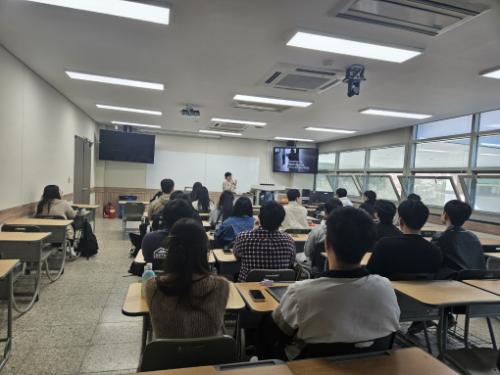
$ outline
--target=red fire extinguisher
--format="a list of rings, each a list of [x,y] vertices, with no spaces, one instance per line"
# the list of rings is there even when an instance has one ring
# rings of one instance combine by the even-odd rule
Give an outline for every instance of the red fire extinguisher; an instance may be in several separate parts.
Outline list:
[[[103,217],[105,218],[112,219],[116,218],[116,210],[112,203],[110,202],[104,206],[103,213]]]

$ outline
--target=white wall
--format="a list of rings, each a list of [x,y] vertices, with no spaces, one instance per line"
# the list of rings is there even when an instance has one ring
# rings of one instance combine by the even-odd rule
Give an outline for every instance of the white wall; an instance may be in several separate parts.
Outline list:
[[[58,184],[65,193],[73,193],[74,145],[74,135],[94,139],[95,123],[79,109],[11,54],[0,46],[0,193],[0,210],[39,200],[43,187],[47,184]],[[94,186],[93,176],[90,185]]]
[[[259,159],[259,170],[257,178],[257,183],[271,183],[288,187],[307,188],[312,188],[315,175],[305,174],[272,173],[272,150],[274,146],[284,145],[268,141],[226,138],[216,139],[170,135],[156,135],[156,152],[164,151],[185,152],[205,154],[234,156],[254,157]],[[99,161],[96,166],[96,186],[146,188],[147,164],[105,161]],[[245,173],[244,169],[231,171],[236,179]],[[200,176],[192,174],[192,182],[200,180]],[[176,179],[175,175],[166,177]],[[223,175],[219,177],[222,184]],[[311,147],[311,145],[301,145],[305,147]]]
[[[405,127],[407,128],[402,128],[383,132],[357,136],[319,144],[320,153],[332,151],[356,150],[355,149],[367,148],[390,145],[405,144],[409,141],[411,132],[411,127]]]

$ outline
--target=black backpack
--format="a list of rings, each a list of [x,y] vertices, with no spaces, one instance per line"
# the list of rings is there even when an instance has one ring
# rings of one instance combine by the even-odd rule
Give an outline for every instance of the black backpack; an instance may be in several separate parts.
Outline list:
[[[80,254],[80,256],[85,257],[88,259],[96,254],[97,254],[99,248],[98,243],[96,237],[93,232],[90,224],[86,219],[82,226],[82,234],[77,246],[76,252]]]

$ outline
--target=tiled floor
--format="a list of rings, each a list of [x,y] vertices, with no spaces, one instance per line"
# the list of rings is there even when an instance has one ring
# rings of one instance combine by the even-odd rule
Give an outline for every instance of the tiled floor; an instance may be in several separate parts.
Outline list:
[[[142,323],[141,318],[132,318],[124,316],[121,312],[121,307],[128,285],[137,278],[128,276],[127,271],[131,261],[128,257],[128,251],[132,245],[122,235],[120,221],[98,220],[96,232],[100,247],[98,256],[91,260],[79,259],[69,262],[61,279],[50,285],[45,277],[40,298],[31,311],[15,320],[14,325],[14,338],[12,356],[1,374],[126,374],[135,372],[138,364]]]
[[[120,220],[98,220],[96,232],[100,247],[99,255],[92,260],[78,259],[67,264],[65,273],[61,279],[50,285],[45,277],[39,301],[31,311],[15,320],[14,325],[14,338],[12,356],[1,374],[128,374],[136,371],[139,357],[142,322],[140,318],[125,317],[121,312],[121,307],[128,285],[138,278],[128,276],[127,271],[131,261],[128,257],[129,241],[122,236]],[[471,326],[471,342],[485,345],[490,340],[484,319],[473,319]],[[500,323],[493,318],[495,331],[500,339]],[[431,341],[435,347],[434,331],[431,331]],[[422,334],[414,338],[424,344]],[[449,346],[462,345],[452,339]]]

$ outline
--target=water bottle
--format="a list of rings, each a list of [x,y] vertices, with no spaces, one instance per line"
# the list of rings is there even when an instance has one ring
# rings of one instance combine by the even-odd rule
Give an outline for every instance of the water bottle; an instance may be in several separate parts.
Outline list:
[[[146,282],[150,279],[155,277],[156,276],[154,270],[153,272],[153,268],[152,263],[146,263],[145,268],[144,266],[144,271],[142,275],[142,295],[145,295]]]

